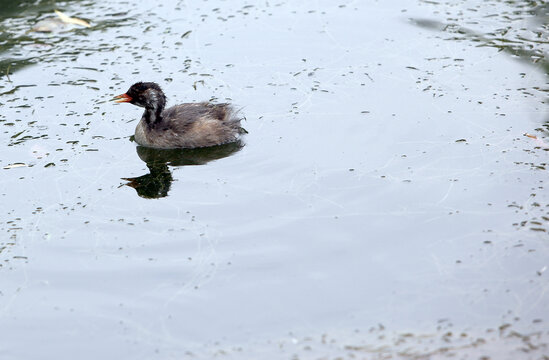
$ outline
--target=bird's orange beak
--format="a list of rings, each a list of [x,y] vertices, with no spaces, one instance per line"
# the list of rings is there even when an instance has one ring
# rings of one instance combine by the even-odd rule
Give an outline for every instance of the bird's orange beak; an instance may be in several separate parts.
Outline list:
[[[130,102],[134,99],[128,95],[124,93],[124,94],[119,95],[114,97],[113,100],[118,103],[123,103]]]

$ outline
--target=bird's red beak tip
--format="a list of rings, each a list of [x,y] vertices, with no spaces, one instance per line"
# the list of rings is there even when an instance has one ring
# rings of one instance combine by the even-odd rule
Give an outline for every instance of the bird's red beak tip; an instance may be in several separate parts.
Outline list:
[[[132,101],[132,97],[124,93],[124,94],[119,95],[114,97],[113,100],[118,103],[123,103],[130,102]]]

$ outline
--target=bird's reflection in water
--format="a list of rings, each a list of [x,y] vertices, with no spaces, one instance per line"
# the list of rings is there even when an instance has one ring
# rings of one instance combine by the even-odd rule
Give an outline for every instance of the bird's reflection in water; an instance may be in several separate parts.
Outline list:
[[[240,150],[244,146],[240,141],[227,144],[205,148],[189,149],[156,149],[139,146],[136,148],[139,158],[146,163],[150,173],[138,177],[121,179],[128,181],[125,185],[132,187],[136,190],[139,196],[145,198],[159,198],[167,196],[173,179],[169,166],[203,165],[211,161],[230,156]]]

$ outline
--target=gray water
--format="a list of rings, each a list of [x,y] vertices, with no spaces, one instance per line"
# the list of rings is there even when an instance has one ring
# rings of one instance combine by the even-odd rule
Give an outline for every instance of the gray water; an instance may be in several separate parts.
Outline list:
[[[548,50],[547,5],[542,1],[286,1],[274,2],[222,1],[93,1],[2,1],[0,13],[0,211],[0,359],[344,359],[428,359],[445,358],[544,359],[549,353],[549,260],[549,197],[545,189],[549,143],[547,101]],[[130,139],[142,109],[108,101],[137,81],[157,81],[168,95],[168,104],[208,100],[233,103],[241,111],[248,134],[239,146],[189,151],[159,152],[137,147]],[[54,8],[90,22],[91,28],[72,26],[48,34],[29,31],[38,21],[52,17]]]

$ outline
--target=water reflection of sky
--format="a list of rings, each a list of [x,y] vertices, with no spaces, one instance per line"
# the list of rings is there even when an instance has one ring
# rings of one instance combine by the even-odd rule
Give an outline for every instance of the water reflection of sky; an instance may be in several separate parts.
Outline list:
[[[233,358],[258,358],[258,354],[304,358],[396,354],[404,358],[428,354],[502,358],[543,354],[547,303],[546,290],[548,198],[544,191],[546,156],[547,27],[543,10],[511,2],[323,2],[250,4],[245,2],[110,3],[77,1],[58,4],[64,13],[88,20],[93,27],[49,34],[26,32],[36,22],[48,17],[54,8],[49,2],[14,3],[2,13],[0,45],[0,135],[4,144],[0,162],[0,233],[5,234],[0,241],[0,322],[0,353],[8,358],[58,357],[60,350],[82,354],[83,358],[210,358],[221,351]],[[106,101],[140,79],[161,82],[171,104],[209,99],[234,102],[247,117],[245,147],[229,154],[193,154],[193,160],[204,165],[190,166],[187,154],[151,162],[129,139],[141,113],[139,108],[118,106]]]

